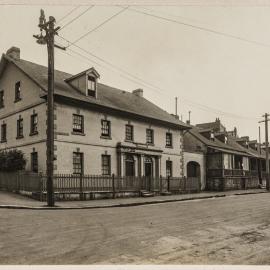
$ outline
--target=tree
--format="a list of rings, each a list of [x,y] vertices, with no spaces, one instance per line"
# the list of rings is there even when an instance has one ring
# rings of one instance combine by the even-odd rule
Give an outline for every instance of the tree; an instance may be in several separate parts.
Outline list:
[[[11,172],[15,171],[22,170],[24,169],[26,164],[26,160],[22,151],[15,149],[13,150],[0,152],[0,171],[6,171]]]

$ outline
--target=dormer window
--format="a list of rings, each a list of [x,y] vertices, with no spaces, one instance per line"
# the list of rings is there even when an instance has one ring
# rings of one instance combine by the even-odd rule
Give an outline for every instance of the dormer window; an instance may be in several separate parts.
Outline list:
[[[214,142],[214,137],[215,139],[214,134],[212,131],[210,134],[210,140],[213,140]]]
[[[88,85],[87,92],[88,96],[90,96],[95,97],[96,95],[96,78],[92,77],[94,76],[89,76],[88,74],[88,80],[87,87]]]
[[[97,82],[100,77],[99,73],[93,67],[89,69],[70,77],[66,79],[65,78],[65,82],[69,84],[80,92],[85,96],[89,96],[92,97],[97,98],[98,86]]]
[[[228,143],[228,139],[226,135],[224,138],[224,143],[227,144]]]

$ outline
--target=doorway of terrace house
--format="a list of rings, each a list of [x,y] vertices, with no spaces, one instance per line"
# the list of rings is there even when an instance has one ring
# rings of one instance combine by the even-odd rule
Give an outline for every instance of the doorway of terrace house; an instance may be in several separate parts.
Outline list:
[[[150,191],[151,187],[151,183],[153,175],[153,166],[152,159],[149,157],[145,157],[144,167],[146,168],[144,168],[145,174],[145,190],[146,190]]]
[[[197,178],[198,184],[199,182],[199,191],[201,188],[201,168],[199,163],[194,161],[191,161],[187,163],[187,181],[192,178]]]

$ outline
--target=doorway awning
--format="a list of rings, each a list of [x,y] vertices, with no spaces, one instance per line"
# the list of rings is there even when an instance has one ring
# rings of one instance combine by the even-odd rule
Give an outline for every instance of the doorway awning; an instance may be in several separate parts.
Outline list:
[[[119,142],[117,145],[117,151],[123,153],[124,153],[143,154],[156,156],[160,156],[163,151],[161,148],[153,146],[154,145],[141,144],[129,142]]]

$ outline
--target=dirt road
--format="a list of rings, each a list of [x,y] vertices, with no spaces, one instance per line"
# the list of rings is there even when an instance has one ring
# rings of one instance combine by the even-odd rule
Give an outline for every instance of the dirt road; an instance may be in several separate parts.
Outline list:
[[[270,264],[270,194],[260,194],[191,201],[140,206],[104,209],[58,210],[26,210],[0,209],[0,264]]]

